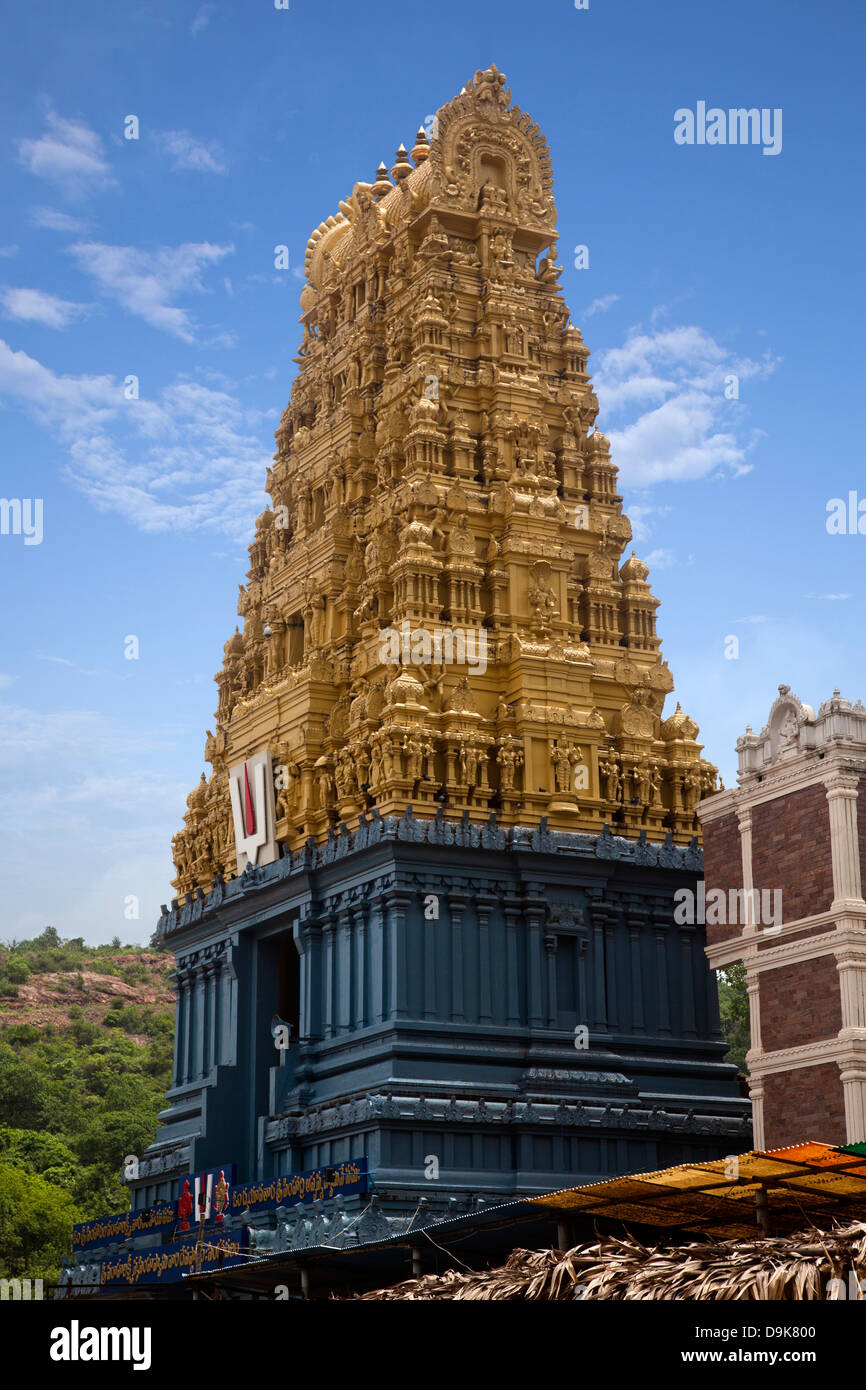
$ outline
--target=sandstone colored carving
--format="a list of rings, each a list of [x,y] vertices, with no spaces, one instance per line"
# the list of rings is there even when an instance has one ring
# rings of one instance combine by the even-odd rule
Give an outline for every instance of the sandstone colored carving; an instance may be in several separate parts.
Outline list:
[[[277,758],[277,837],[295,850],[309,837],[321,843],[342,821],[351,829],[371,810],[487,822],[493,810],[501,824],[600,832],[606,822],[623,835],[686,844],[697,831],[696,801],[716,785],[716,769],[701,759],[697,725],[679,712],[662,724],[660,715],[673,681],[660,653],[646,565],[622,554],[631,536],[587,368],[589,352],[559,290],[552,172],[548,146],[532,119],[513,104],[502,74],[491,66],[440,109],[432,142],[420,131],[409,156],[401,146],[390,173],[381,165],[372,184],[362,182],[311,235],[306,254],[297,374],[276,435],[277,450],[266,482],[273,505],[258,520],[237,610],[243,621],[225,645],[216,721],[205,752],[213,771],[190,796],[184,828],[173,840],[179,895],[236,873],[227,769],[264,748]],[[428,665],[383,660],[383,631],[439,631],[453,639]]]

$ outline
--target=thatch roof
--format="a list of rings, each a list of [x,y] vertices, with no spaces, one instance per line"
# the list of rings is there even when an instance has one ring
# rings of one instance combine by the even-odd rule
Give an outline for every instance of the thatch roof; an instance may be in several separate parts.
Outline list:
[[[622,1238],[607,1236],[567,1251],[516,1249],[503,1267],[485,1271],[450,1271],[441,1275],[430,1275],[358,1296],[367,1300],[536,1300],[569,1301],[582,1298],[604,1300],[819,1300],[858,1297],[857,1285],[851,1275],[866,1286],[866,1221],[824,1230],[813,1227],[782,1238],[759,1237],[726,1241],[697,1241],[682,1245],[646,1246],[633,1236]]]

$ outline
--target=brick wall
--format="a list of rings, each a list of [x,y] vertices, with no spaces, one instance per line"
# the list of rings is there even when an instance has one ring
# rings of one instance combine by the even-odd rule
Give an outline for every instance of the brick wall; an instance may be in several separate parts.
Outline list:
[[[842,1024],[839,977],[834,954],[762,971],[759,982],[761,1041],[763,1051],[768,1052],[804,1045],[836,1036]],[[795,1077],[801,1075],[799,1070],[792,1073]]]
[[[752,812],[752,866],[754,886],[759,889],[783,888],[782,904],[784,921],[788,922],[825,911],[830,907],[833,897],[829,810],[824,785],[816,785],[769,801],[755,807]]]
[[[707,892],[713,889],[722,889],[727,895],[730,888],[738,889],[743,887],[742,856],[738,817],[734,812],[714,820],[703,825],[704,868]],[[707,942],[711,945],[738,935],[741,930],[741,924],[712,924],[708,922],[706,928]]]
[[[827,912],[834,901],[829,808],[823,783],[769,799],[752,808],[752,882],[758,893],[767,892],[772,907],[774,891],[782,889],[782,920],[785,924]],[[835,953],[759,971],[759,997],[762,1051],[767,1054],[836,1038],[842,1024],[840,984]],[[844,1094],[838,1063],[834,1061],[763,1076],[765,1147],[774,1148],[808,1140],[842,1143],[846,1141]],[[725,893],[742,887],[742,863],[738,816],[733,812],[703,825],[706,890],[720,889]],[[709,946],[732,940],[741,933],[742,922],[723,925],[707,923],[706,933]],[[866,781],[863,777],[858,798],[858,820],[861,859],[866,880]],[[814,938],[809,947],[819,951],[829,930],[825,924],[802,930],[796,939]],[[778,936],[764,937],[759,925],[758,953],[779,948]]]
[[[811,927],[804,928],[785,936],[785,944],[797,942],[827,935],[827,925],[816,925]],[[757,948],[759,953],[776,948],[780,944],[777,937],[771,935],[758,939]]]
[[[861,875],[864,881],[862,887],[866,892],[866,779],[860,778],[857,801],[857,812],[858,828],[859,850],[861,870]]]
[[[833,1062],[764,1077],[764,1108],[765,1148],[774,1148],[810,1140],[822,1141],[832,1144],[845,1144],[846,1134],[843,1090],[838,1065]]]

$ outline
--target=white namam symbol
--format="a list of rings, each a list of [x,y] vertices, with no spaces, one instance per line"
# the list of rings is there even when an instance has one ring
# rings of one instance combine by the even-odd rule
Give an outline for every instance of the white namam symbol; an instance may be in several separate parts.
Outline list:
[[[237,851],[245,854],[251,863],[256,863],[259,849],[266,843],[268,836],[267,817],[265,811],[265,768],[263,760],[253,765],[253,780],[251,786],[248,763],[243,763],[239,776],[234,776],[229,780]]]

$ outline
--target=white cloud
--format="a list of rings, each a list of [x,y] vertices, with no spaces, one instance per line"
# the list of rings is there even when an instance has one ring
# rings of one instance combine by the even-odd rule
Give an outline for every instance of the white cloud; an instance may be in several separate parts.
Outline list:
[[[46,114],[46,129],[38,139],[23,139],[18,142],[21,163],[34,175],[56,185],[69,197],[79,198],[90,192],[105,190],[115,185],[110,173],[110,168],[103,155],[102,141],[98,134],[82,121],[60,117],[53,110]]]
[[[628,507],[628,515],[632,525],[634,541],[639,543],[648,540],[652,531],[652,518],[659,518],[668,514],[672,508],[668,506],[658,506],[641,503],[634,503]]]
[[[157,137],[161,145],[172,158],[172,169],[179,171],[190,170],[223,174],[227,172],[222,149],[217,142],[205,143],[197,139],[186,131],[165,131]]]
[[[35,781],[44,781],[57,771],[59,755],[67,762],[73,759],[83,767],[112,766],[117,769],[118,762],[140,759],[145,762],[150,754],[159,749],[169,753],[174,745],[168,733],[159,739],[139,734],[130,735],[123,727],[98,712],[87,710],[38,711],[8,704],[0,704],[0,771],[5,775],[33,768]],[[61,782],[56,794],[61,800],[65,790]],[[10,815],[15,808],[6,805]]]
[[[205,529],[243,544],[250,536],[254,520],[266,502],[262,484],[273,453],[272,434],[279,414],[250,409],[228,390],[215,390],[196,381],[178,379],[152,400],[126,401],[122,383],[107,376],[60,376],[23,351],[14,351],[0,339],[0,394],[28,411],[67,448],[69,459],[66,477],[102,511],[116,513],[140,530],[148,533]]]
[[[662,481],[696,479],[715,473],[738,475],[749,470],[747,454],[754,436],[744,437],[745,409],[740,400],[726,398],[732,376],[739,383],[769,374],[776,364],[767,357],[761,362],[735,356],[699,327],[690,324],[649,333],[633,328],[623,346],[602,353],[594,378],[604,421],[611,417],[615,427],[606,429],[623,484],[633,487],[646,486]]]
[[[209,23],[211,14],[213,13],[214,6],[206,3],[200,6],[190,25],[189,33],[194,37],[206,28]]]
[[[112,672],[106,668],[87,668],[68,658],[49,654],[37,653],[35,659],[63,666],[81,675],[89,677],[96,677],[101,680],[113,678],[117,678],[117,673]]]
[[[624,484],[647,485],[662,481],[702,478],[718,470],[736,473],[747,471],[744,448],[733,431],[716,429],[716,410],[701,392],[688,391],[666,402],[622,430],[609,430],[612,448]]]
[[[620,297],[617,293],[612,293],[598,298],[596,298],[583,312],[582,318],[588,318],[597,313],[606,312],[615,303],[619,301]]]
[[[200,274],[206,266],[216,263],[234,250],[233,246],[221,246],[208,243],[185,243],[176,247],[162,247],[150,252],[135,247],[77,242],[69,249],[80,267],[94,279],[101,292],[114,299],[128,312],[140,317],[151,325],[189,343],[195,341],[195,325],[188,311],[171,302],[180,294],[205,291]]]
[[[659,548],[653,550],[644,557],[644,562],[652,569],[657,569],[668,568],[676,564],[677,560],[675,554],[671,550],[663,548]]]
[[[34,225],[51,230],[72,234],[81,233],[86,229],[87,223],[83,220],[61,211],[47,207],[39,207],[33,210],[32,221]]]
[[[117,414],[122,396],[121,387],[108,376],[59,376],[23,351],[14,351],[0,339],[0,392],[22,403],[49,428],[57,423],[66,431],[98,429],[109,419]]]
[[[0,300],[5,316],[22,321],[36,322],[48,327],[61,329],[90,312],[87,305],[64,300],[38,289],[5,287],[0,287]]]
[[[0,831],[9,861],[5,872],[3,936],[30,937],[51,921],[63,937],[84,935],[87,940],[108,939],[116,933],[123,939],[146,941],[153,931],[161,903],[171,895],[170,835],[181,823],[188,787],[174,774],[154,767],[154,763],[170,766],[182,755],[181,729],[166,725],[147,734],[129,734],[118,720],[88,709],[35,710],[0,703],[0,774],[6,794],[0,801]],[[130,894],[140,899],[139,919],[125,920],[124,911]],[[52,874],[44,873],[45,863],[52,864]]]

